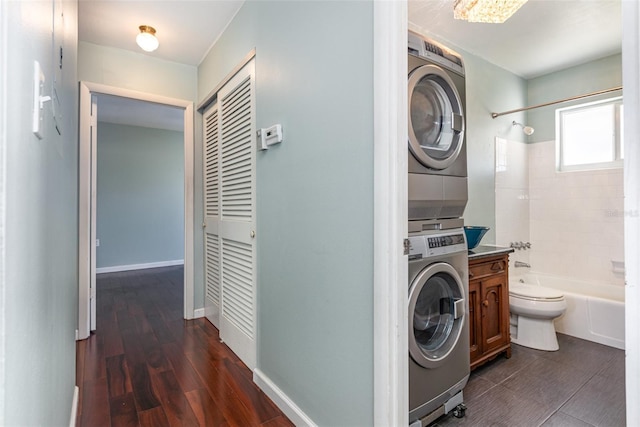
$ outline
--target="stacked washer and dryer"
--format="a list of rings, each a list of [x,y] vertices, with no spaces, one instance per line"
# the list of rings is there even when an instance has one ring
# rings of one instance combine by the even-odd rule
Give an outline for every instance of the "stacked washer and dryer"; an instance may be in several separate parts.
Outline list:
[[[409,128],[408,181],[409,251],[408,310],[409,348],[409,419],[411,427],[427,425],[442,415],[452,411],[458,417],[465,415],[462,391],[468,381],[470,369],[468,314],[468,253],[462,216],[468,200],[467,185],[467,162],[465,138],[465,71],[461,56],[442,45],[410,31],[408,41],[408,80]]]

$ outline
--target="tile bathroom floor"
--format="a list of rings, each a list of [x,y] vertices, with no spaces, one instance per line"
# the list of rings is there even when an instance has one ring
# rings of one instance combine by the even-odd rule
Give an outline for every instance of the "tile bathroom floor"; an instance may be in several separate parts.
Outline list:
[[[473,371],[464,392],[464,398],[467,409],[465,417],[459,419],[450,414],[436,421],[432,426],[463,426],[584,427],[593,426],[616,427],[625,425],[625,358],[624,351],[558,333],[560,350],[556,352],[539,351],[512,344],[512,355],[510,359],[501,356]]]

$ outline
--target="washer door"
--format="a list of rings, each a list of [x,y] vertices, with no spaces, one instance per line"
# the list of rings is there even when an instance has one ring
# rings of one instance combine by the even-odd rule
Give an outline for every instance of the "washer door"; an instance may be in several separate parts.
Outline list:
[[[408,92],[409,147],[415,158],[426,167],[440,170],[446,168],[455,162],[462,148],[465,126],[461,100],[453,82],[444,70],[434,65],[425,65],[416,69],[409,75]]]
[[[439,262],[431,265],[424,269],[415,279],[409,288],[409,352],[414,361],[425,368],[437,368],[445,362],[448,356],[458,343],[464,323],[466,315],[463,283],[459,275],[451,265],[443,262]]]

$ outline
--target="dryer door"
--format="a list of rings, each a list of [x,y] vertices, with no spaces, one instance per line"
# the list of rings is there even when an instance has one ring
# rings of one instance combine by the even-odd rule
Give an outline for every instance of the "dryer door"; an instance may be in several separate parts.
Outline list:
[[[462,148],[465,127],[464,114],[460,97],[454,83],[444,70],[434,65],[424,65],[411,72],[408,83],[408,100],[409,108],[408,115],[409,147],[415,158],[426,167],[439,170],[446,168],[455,162]]]
[[[436,368],[442,365],[459,341],[465,320],[466,314],[463,283],[459,275],[451,265],[444,262],[439,262],[428,266],[416,277],[409,289],[409,352],[414,361],[425,368]]]

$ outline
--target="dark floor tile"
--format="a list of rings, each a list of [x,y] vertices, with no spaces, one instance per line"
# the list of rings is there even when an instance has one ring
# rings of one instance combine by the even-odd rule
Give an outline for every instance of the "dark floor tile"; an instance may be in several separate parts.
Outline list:
[[[479,397],[488,391],[493,387],[497,385],[479,375],[472,373],[466,386],[463,391],[464,401],[466,403],[468,403]]]
[[[506,380],[501,384],[526,400],[532,400],[556,410],[566,402],[593,376],[572,366],[543,358],[539,358],[524,369]]]
[[[623,350],[618,350],[610,361],[604,364],[601,371],[597,373],[598,375],[609,378],[612,380],[617,381],[624,382],[625,378],[625,354]]]
[[[500,383],[519,371],[526,368],[530,364],[534,362],[539,357],[536,351],[512,344],[512,354],[509,359],[500,356],[476,369],[474,373],[495,384]]]
[[[624,382],[616,381],[606,377],[596,375],[575,394],[566,404],[561,407],[560,411],[566,414],[596,426],[608,427],[621,426],[625,426],[625,393]]]
[[[570,416],[561,412],[555,412],[541,427],[593,427],[592,425],[580,420]]]
[[[541,357],[567,364],[591,373],[597,373],[612,359],[621,351],[617,349],[600,344],[588,341],[562,334],[558,334],[558,338],[560,351],[550,352],[542,352]]]
[[[497,427],[538,426],[548,418],[554,411],[550,408],[537,402],[524,399],[501,385],[497,385],[478,398],[468,403],[465,417],[459,419],[449,415],[437,421],[437,426],[493,426]]]

